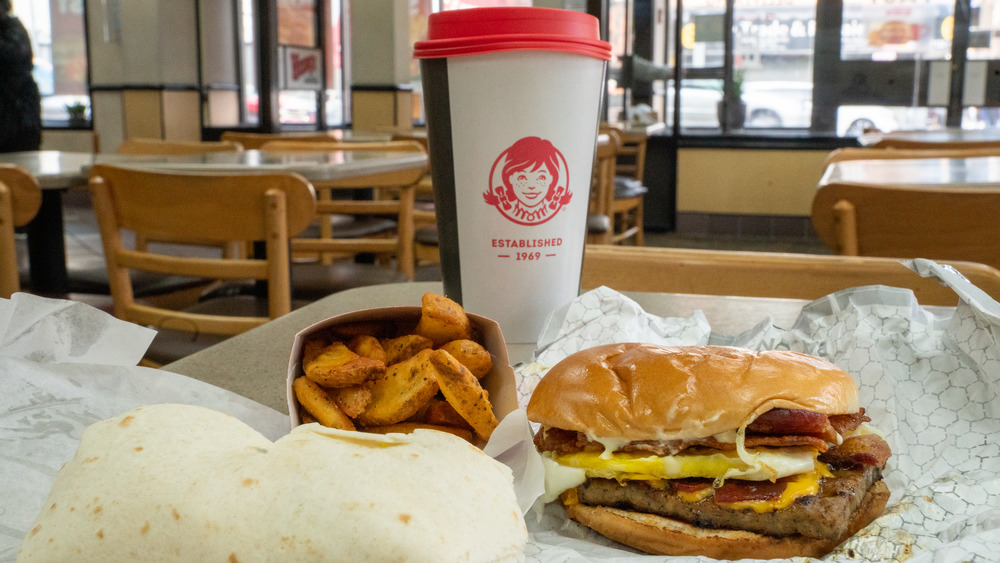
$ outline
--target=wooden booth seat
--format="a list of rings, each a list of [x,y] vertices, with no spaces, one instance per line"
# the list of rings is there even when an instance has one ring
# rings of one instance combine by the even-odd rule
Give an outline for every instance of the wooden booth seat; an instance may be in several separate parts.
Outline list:
[[[619,291],[682,293],[709,295],[804,299],[813,300],[847,288],[871,285],[883,285],[911,289],[920,304],[954,306],[959,299],[954,292],[934,279],[921,277],[893,258],[861,257],[762,252],[703,250],[644,247],[627,247],[589,244],[585,249],[581,285],[582,289],[589,290],[603,285]],[[960,261],[940,261],[955,268],[977,286],[995,299],[1000,299],[1000,270],[983,264]]]

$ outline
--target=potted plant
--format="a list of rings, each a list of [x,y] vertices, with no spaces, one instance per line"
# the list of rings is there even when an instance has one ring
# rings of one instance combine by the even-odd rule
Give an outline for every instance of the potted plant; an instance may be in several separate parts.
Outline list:
[[[72,103],[65,106],[69,116],[70,125],[85,125],[87,122],[86,116],[87,106],[79,101]]]
[[[744,124],[746,116],[746,104],[742,98],[742,87],[744,79],[744,70],[735,70],[733,74],[732,83],[732,99],[737,103],[726,103],[725,94],[717,105],[717,110],[720,126],[725,130],[742,128]]]

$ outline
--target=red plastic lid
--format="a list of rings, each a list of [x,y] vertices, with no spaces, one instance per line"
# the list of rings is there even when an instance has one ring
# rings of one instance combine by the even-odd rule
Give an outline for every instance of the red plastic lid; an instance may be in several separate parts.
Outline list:
[[[415,58],[440,58],[514,50],[542,50],[574,53],[604,60],[611,59],[611,45],[600,39],[598,18],[585,13],[559,9],[524,7],[499,7],[495,8],[475,8],[438,12],[430,15],[428,22],[428,39],[414,43]]]

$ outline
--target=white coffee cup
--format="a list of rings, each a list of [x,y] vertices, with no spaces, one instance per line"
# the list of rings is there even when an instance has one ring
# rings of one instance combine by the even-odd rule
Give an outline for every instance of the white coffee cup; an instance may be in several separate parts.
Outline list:
[[[606,62],[610,57],[610,45],[599,39],[598,19],[580,12],[542,8],[483,8],[440,12],[430,16],[427,40],[415,44],[415,56],[420,59],[445,293],[469,311],[497,320],[508,343],[535,343],[548,315],[578,295]]]

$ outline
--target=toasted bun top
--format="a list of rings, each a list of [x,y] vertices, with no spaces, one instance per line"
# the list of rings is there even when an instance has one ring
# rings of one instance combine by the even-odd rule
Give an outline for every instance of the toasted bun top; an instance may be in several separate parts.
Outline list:
[[[776,408],[801,409],[828,414],[845,414],[859,411],[857,387],[850,375],[829,362],[799,353],[783,351],[752,351],[740,348],[717,346],[667,347],[645,344],[627,343],[600,346],[577,352],[552,367],[535,388],[527,408],[528,418],[545,426],[582,432],[592,437],[637,440],[670,440],[702,438],[738,429],[766,411]]]
[[[527,532],[513,489],[510,470],[465,441],[446,433],[428,430],[386,435],[342,431],[311,424],[299,426],[273,443],[232,416],[198,406],[150,405],[92,425],[83,434],[76,455],[60,469],[41,513],[23,543],[17,561],[290,561],[395,561],[399,560],[452,561],[468,559],[470,552],[490,561],[522,561]]]

